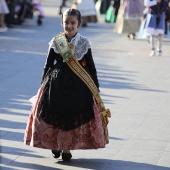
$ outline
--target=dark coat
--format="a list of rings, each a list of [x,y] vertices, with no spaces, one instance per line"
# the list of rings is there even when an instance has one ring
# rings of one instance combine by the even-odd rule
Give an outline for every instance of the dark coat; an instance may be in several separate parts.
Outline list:
[[[168,9],[167,0],[162,0],[161,3],[156,3],[158,4],[150,7],[149,8],[149,13],[154,14],[161,14],[167,11]]]

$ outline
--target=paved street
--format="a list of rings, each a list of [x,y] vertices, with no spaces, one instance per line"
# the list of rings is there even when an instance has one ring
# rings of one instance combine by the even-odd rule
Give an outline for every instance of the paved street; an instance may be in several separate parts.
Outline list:
[[[0,169],[7,170],[50,170],[54,169],[61,170],[170,170],[170,38],[164,38],[163,45],[163,56],[159,56],[149,57],[150,50],[148,40],[130,40],[124,35],[118,35],[113,32],[113,24],[105,24],[102,20],[98,23],[89,25],[88,27],[80,28],[80,33],[89,39],[91,43],[94,60],[96,64],[102,98],[107,108],[110,108],[112,115],[109,124],[109,136],[110,142],[105,149],[91,150],[78,150],[72,151],[73,159],[69,162],[63,162],[62,159],[54,159],[50,151],[31,147],[24,145],[23,140],[24,133],[31,106],[29,99],[36,94],[40,84],[41,76],[47,53],[48,47],[48,43],[52,37],[63,31],[61,25],[61,20],[58,14],[58,4],[56,5],[54,0],[42,1],[46,17],[43,21],[43,26],[36,26],[36,16],[33,20],[28,20],[21,26],[17,26],[4,33],[0,33],[0,155]]]

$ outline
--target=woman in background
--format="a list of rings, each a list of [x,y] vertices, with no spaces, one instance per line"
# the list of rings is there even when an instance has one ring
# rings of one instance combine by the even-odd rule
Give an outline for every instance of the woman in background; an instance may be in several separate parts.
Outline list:
[[[88,25],[86,24],[92,22],[95,23],[99,20],[97,20],[97,16],[95,8],[95,4],[94,0],[75,0],[73,4],[72,8],[76,8],[77,9],[81,12],[82,18],[82,22],[81,26],[85,27]]]
[[[121,34],[122,33],[128,33],[128,37],[134,39],[136,35],[134,34],[139,31],[140,26],[141,22],[141,17],[143,16],[143,12],[144,8],[143,0],[121,0],[121,2],[117,18],[114,31],[117,33]]]
[[[150,56],[154,56],[155,54],[155,36],[159,35],[158,36],[158,40],[157,53],[158,56],[162,55],[162,38],[164,34],[165,28],[165,13],[168,9],[167,2],[166,0],[157,0],[157,3],[156,1],[154,5],[150,0],[145,0],[145,6],[149,7],[148,8],[148,13],[149,15],[146,27],[146,33],[150,35],[150,43],[151,49]]]

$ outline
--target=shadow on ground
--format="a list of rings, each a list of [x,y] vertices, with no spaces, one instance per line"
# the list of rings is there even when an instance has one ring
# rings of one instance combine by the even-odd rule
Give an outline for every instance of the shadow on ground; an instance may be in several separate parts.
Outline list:
[[[102,170],[170,170],[170,168],[168,167],[158,166],[145,163],[141,163],[128,161],[118,160],[98,159],[85,159],[79,158],[81,159],[72,159],[71,162],[67,162],[59,161],[55,163],[58,164],[65,165],[71,168],[76,167],[85,169],[85,168],[89,169]]]

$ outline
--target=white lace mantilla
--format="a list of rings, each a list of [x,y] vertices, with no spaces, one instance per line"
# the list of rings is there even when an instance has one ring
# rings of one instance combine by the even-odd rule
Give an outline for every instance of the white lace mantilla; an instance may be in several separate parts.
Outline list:
[[[81,60],[85,54],[86,54],[89,48],[91,48],[90,46],[90,42],[87,40],[88,39],[82,36],[78,33],[77,33],[75,37],[72,38],[70,42],[67,43],[69,44],[73,44],[74,46],[73,50],[72,48],[72,53],[76,58],[77,60]],[[49,51],[51,47],[52,48],[53,48],[56,53],[58,54],[60,53],[54,40],[54,37],[49,43]]]

